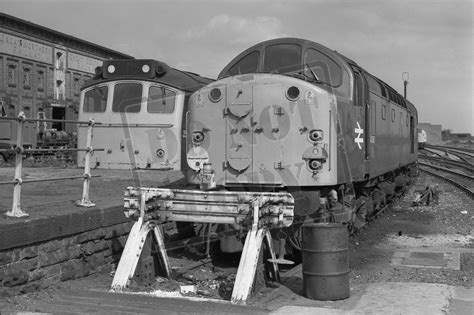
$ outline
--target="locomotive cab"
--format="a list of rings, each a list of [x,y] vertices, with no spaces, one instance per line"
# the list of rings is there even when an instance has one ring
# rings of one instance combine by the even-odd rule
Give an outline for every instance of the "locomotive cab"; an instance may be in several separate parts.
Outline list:
[[[183,140],[184,118],[187,111],[187,100],[190,94],[212,80],[197,75],[174,69],[159,61],[146,59],[142,60],[105,60],[103,66],[96,69],[96,76],[82,88],[80,98],[79,120],[86,121],[92,118],[99,123],[94,126],[93,146],[105,150],[95,152],[93,156],[95,167],[117,169],[144,168],[182,170]],[[78,133],[78,147],[86,147],[87,126],[80,126]],[[84,153],[80,152],[78,158],[79,167],[84,164]]]

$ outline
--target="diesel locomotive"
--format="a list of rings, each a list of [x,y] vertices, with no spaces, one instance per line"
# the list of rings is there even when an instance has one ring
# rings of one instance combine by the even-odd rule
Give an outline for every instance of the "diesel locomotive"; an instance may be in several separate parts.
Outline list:
[[[192,73],[175,69],[160,61],[148,59],[138,60],[105,60],[102,66],[96,68],[96,73],[92,80],[85,83],[81,90],[80,97],[79,120],[86,121],[92,118],[101,124],[94,125],[93,146],[105,150],[94,152],[93,165],[97,168],[124,169],[144,168],[182,170],[185,153],[183,135],[189,95],[213,80]],[[78,147],[86,147],[87,126],[78,126]],[[84,166],[84,152],[78,152],[78,166]]]
[[[318,43],[299,38],[279,38],[256,44],[235,57],[220,73],[216,81],[198,90],[190,97],[189,108],[187,146],[188,183],[210,190],[290,192],[295,200],[295,228],[306,219],[346,223],[351,227],[360,226],[382,207],[388,197],[404,187],[416,173],[418,148],[417,141],[417,111],[414,105],[381,80],[347,57]]]

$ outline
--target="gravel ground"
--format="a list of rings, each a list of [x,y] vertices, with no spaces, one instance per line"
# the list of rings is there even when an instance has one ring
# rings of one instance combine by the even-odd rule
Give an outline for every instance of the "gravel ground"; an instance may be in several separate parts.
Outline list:
[[[465,194],[445,183],[435,178],[421,174],[416,185],[400,200],[395,203],[388,212],[365,231],[351,240],[351,279],[353,283],[381,282],[390,281],[435,283],[453,285],[472,286],[474,277],[474,202]],[[416,268],[390,265],[394,252],[404,250],[431,251],[455,251],[460,252],[460,270],[425,268]],[[413,191],[426,184],[437,184],[439,191],[438,201],[434,205],[415,207],[411,206],[414,196]]]

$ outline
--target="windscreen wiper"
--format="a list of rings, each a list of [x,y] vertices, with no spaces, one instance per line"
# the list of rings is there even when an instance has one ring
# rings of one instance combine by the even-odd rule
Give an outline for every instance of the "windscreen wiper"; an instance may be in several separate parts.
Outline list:
[[[320,82],[320,79],[318,77],[309,65],[306,63],[305,65],[307,66],[313,77],[316,81],[316,82]]]

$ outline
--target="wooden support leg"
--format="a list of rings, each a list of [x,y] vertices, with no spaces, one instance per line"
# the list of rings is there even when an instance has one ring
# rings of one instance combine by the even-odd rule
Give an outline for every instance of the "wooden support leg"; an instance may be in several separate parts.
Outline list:
[[[273,243],[270,231],[269,230],[265,230],[264,237],[264,239],[267,245],[267,249],[270,255],[269,255],[273,261],[271,264],[272,268],[272,274],[274,277],[272,280],[276,282],[280,282],[280,277],[278,263],[274,261],[276,261],[276,256],[273,247]]]
[[[133,226],[130,232],[125,246],[112,282],[112,289],[116,290],[120,290],[126,287],[133,276],[139,260],[140,255],[148,233],[150,230],[149,222],[143,224],[143,220],[141,216]]]
[[[255,276],[261,248],[266,229],[258,229],[253,227],[247,234],[246,240],[244,246],[237,273],[232,295],[231,302],[235,304],[240,303],[245,303],[250,294]]]
[[[172,274],[171,265],[165,248],[163,236],[160,227],[156,224],[153,229],[154,233],[157,243],[158,246],[160,259],[162,263],[164,270],[166,274],[166,277],[170,278]]]

